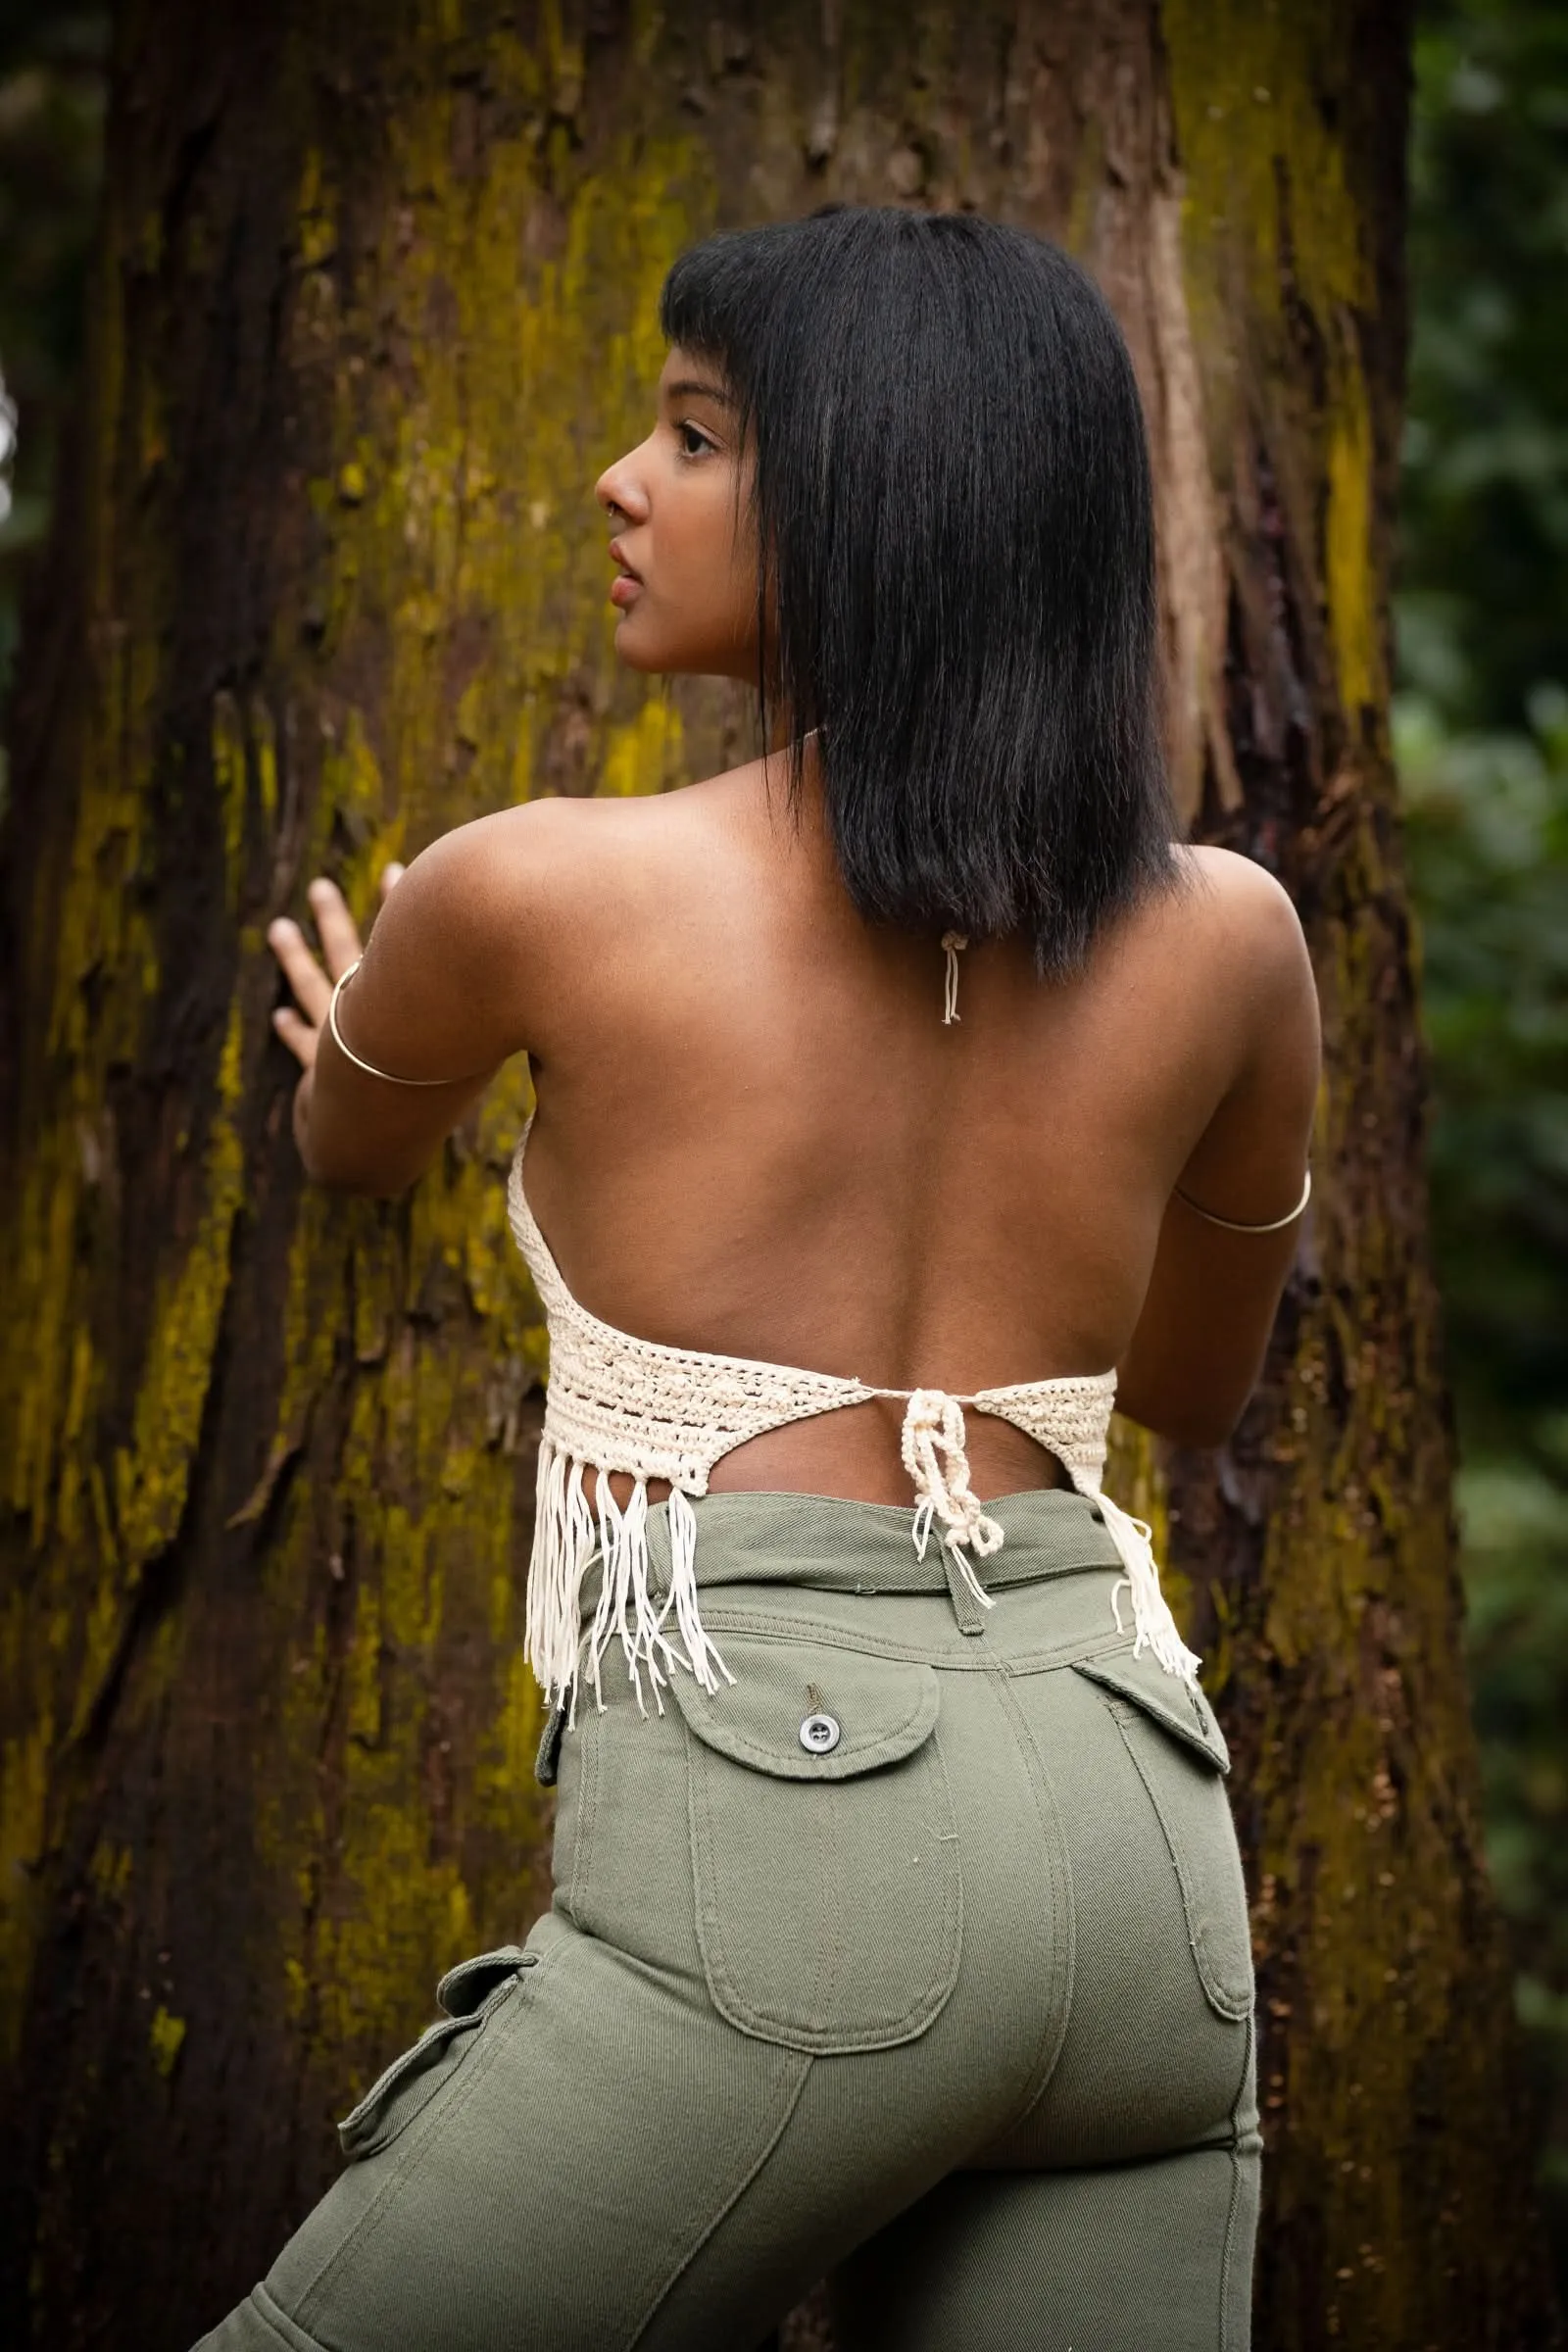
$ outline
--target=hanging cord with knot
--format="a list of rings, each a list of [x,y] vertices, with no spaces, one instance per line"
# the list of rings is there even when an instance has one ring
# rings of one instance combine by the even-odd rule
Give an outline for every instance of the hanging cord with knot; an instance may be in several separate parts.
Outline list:
[[[1097,1496],[1097,1508],[1122,1558],[1125,1574],[1112,1589],[1111,1605],[1118,1633],[1124,1632],[1119,1596],[1125,1588],[1132,1603],[1135,1658],[1148,1646],[1165,1671],[1196,1687],[1200,1658],[1183,1642],[1161,1589],[1152,1546],[1152,1531],[1149,1524],[1124,1511],[1102,1492]]]
[[[977,1581],[963,1545],[982,1558],[996,1552],[1004,1543],[1004,1529],[985,1513],[970,1486],[963,1414],[956,1398],[941,1390],[915,1390],[909,1396],[902,1429],[902,1459],[914,1487],[917,1503],[912,1532],[916,1555],[923,1561],[933,1519],[941,1518],[944,1542],[964,1584],[983,1607],[994,1607],[994,1599]],[[945,1470],[939,1454],[948,1457]]]
[[[947,959],[946,968],[944,1025],[951,1025],[960,1019],[957,1009],[958,971],[957,955],[968,947],[967,936],[951,929],[942,935],[941,946]]]

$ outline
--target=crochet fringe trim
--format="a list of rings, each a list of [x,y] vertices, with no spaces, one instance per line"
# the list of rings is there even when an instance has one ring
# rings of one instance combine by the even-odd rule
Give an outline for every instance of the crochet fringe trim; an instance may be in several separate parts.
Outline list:
[[[600,1468],[596,1508],[586,1499],[585,1465],[545,1435],[540,1444],[536,1525],[527,1597],[526,1655],[550,1704],[567,1700],[574,1715],[578,1682],[586,1679],[603,1710],[602,1666],[612,1644],[619,1642],[641,1712],[647,1713],[643,1677],[646,1673],[656,1708],[662,1713],[662,1690],[676,1667],[688,1671],[710,1692],[733,1678],[702,1625],[697,1598],[696,1560],[697,1523],[691,1497],[673,1486],[667,1503],[672,1567],[669,1591],[657,1604],[650,1584],[648,1477],[639,1474],[624,1507],[612,1494],[609,1473]],[[602,1562],[601,1591],[588,1633],[580,1631],[583,1576],[597,1553]]]
[[[1095,1495],[1104,1523],[1121,1555],[1126,1573],[1111,1590],[1111,1604],[1118,1632],[1124,1632],[1119,1597],[1125,1587],[1132,1603],[1135,1658],[1147,1645],[1164,1670],[1196,1688],[1201,1660],[1182,1640],[1162,1591],[1152,1545],[1152,1531],[1148,1524],[1131,1516],[1101,1492]]]
[[[667,1507],[671,1567],[668,1592],[656,1601],[650,1580],[648,1477],[638,1473],[625,1505],[613,1499],[608,1472],[599,1465],[597,1507],[586,1498],[586,1464],[546,1434],[540,1446],[536,1527],[527,1596],[526,1642],[528,1660],[551,1705],[566,1701],[574,1715],[578,1687],[585,1679],[603,1710],[602,1673],[605,1656],[619,1642],[641,1712],[647,1714],[644,1675],[657,1711],[662,1712],[662,1690],[675,1669],[687,1671],[710,1692],[733,1678],[701,1622],[696,1570],[697,1520],[691,1494],[672,1484]],[[910,1396],[903,1446],[917,1497],[911,1529],[916,1557],[924,1558],[934,1519],[962,1581],[981,1607],[995,1605],[976,1574],[969,1553],[983,1559],[1003,1546],[1003,1529],[982,1510],[970,1488],[962,1417],[956,1398],[924,1390]],[[1149,1525],[1125,1512],[1081,1471],[1073,1471],[1074,1486],[1097,1505],[1126,1571],[1111,1591],[1111,1606],[1118,1632],[1125,1633],[1120,1601],[1124,1590],[1131,1601],[1135,1658],[1147,1647],[1166,1673],[1195,1686],[1201,1660],[1182,1640],[1160,1586]],[[601,1588],[591,1626],[582,1632],[582,1585],[594,1557],[601,1560]]]

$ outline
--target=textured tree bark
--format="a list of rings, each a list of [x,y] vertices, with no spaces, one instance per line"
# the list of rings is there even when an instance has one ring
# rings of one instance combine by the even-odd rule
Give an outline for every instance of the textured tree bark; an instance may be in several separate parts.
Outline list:
[[[38,2344],[181,2345],[243,2289],[334,2167],[330,2119],[422,2019],[433,1980],[457,1956],[520,1932],[543,1898],[546,1815],[530,1775],[539,1707],[518,1651],[542,1335],[505,1238],[501,1173],[522,1096],[511,1079],[410,1200],[388,1209],[310,1194],[294,1160],[265,926],[323,867],[368,910],[377,866],[465,817],[528,793],[655,790],[733,758],[748,722],[717,691],[653,688],[612,668],[589,485],[642,424],[660,355],[653,307],[666,263],[697,233],[835,198],[978,207],[1062,236],[1102,273],[1139,359],[1158,466],[1174,769],[1186,815],[1286,876],[1314,944],[1330,1043],[1312,1214],[1265,1387],[1224,1455],[1169,1457],[1124,1432],[1121,1470],[1156,1518],[1239,1752],[1235,1786],[1255,1886],[1270,2167],[1258,2337],[1272,2349],[1546,2344],[1554,2324],[1518,2184],[1506,1975],[1479,1857],[1448,1502],[1449,1446],[1423,1234],[1420,1056],[1385,720],[1387,546],[1399,390],[1404,22],[1378,0],[807,0],[659,12],[641,0],[346,0],[250,11],[126,0],[118,38],[91,402],[51,586],[27,636],[2,867],[11,1008],[1,1053],[0,1507],[7,2211],[3,2307]]]

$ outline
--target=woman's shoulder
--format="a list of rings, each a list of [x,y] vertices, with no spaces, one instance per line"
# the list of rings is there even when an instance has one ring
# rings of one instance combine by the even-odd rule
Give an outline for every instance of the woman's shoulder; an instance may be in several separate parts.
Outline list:
[[[1264,919],[1297,921],[1294,906],[1282,884],[1257,859],[1216,845],[1177,843],[1171,846],[1180,895],[1194,902],[1253,910]]]
[[[478,969],[509,970],[527,998],[600,962],[608,946],[621,964],[628,942],[667,932],[677,908],[689,925],[692,907],[721,892],[745,858],[747,770],[736,771],[663,795],[592,798],[543,797],[472,819],[441,836],[412,863],[396,894],[407,911],[418,907],[433,935],[445,938]]]
[[[658,857],[662,847],[673,853],[733,823],[740,809],[758,801],[761,762],[757,762],[662,793],[572,797],[546,795],[471,820],[443,837],[439,847],[449,860],[477,872],[515,869],[516,877],[569,884],[575,878],[604,885],[606,859],[639,861]]]
[[[1152,928],[1183,932],[1185,946],[1203,945],[1229,961],[1282,961],[1296,968],[1305,964],[1305,938],[1295,905],[1280,881],[1255,859],[1217,846],[1173,844],[1174,888],[1152,906]]]
[[[1229,1028],[1241,1046],[1265,1035],[1272,1023],[1309,1024],[1315,1020],[1316,992],[1309,954],[1297,908],[1281,883],[1253,858],[1209,845],[1173,845],[1172,887],[1144,897],[1106,942],[1102,968],[1107,978],[1132,976],[1138,1000],[1161,1003],[1169,1019],[1208,1038]]]

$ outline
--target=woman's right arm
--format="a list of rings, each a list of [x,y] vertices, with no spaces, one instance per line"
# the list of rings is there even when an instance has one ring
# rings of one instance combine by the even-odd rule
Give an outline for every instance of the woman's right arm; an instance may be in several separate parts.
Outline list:
[[[359,936],[337,887],[319,879],[310,893],[325,966],[313,955],[297,923],[273,924],[271,941],[299,1008],[280,1008],[276,1027],[305,1068],[295,1102],[295,1136],[310,1178],[331,1188],[395,1197],[421,1175],[509,1055],[537,1047],[536,1019],[559,930],[560,877],[569,865],[582,803],[536,802],[475,820],[442,836],[416,858],[385,899],[358,967],[338,1003],[339,1037],[327,1019],[332,981],[360,956]]]
[[[1321,1070],[1317,995],[1298,920],[1286,894],[1258,866],[1228,858],[1223,909],[1234,987],[1227,983],[1226,1012],[1238,1025],[1238,1064],[1234,1079],[1186,1163],[1167,1205],[1145,1304],[1118,1372],[1118,1410],[1180,1444],[1210,1447],[1230,1437],[1257,1381],[1301,1227],[1298,1218],[1274,1232],[1236,1232],[1200,1213],[1256,1226],[1287,1216],[1300,1198]]]

